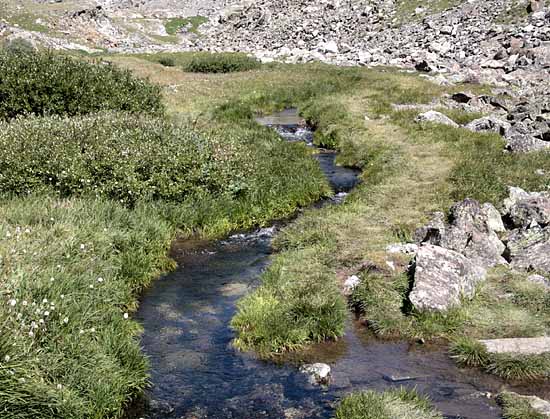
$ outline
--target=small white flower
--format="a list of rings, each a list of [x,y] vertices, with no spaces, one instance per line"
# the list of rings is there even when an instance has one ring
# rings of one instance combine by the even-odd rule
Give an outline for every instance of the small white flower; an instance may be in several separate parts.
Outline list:
[[[67,324],[69,322],[69,318],[67,317],[66,316],[63,320],[63,323]]]
[[[30,337],[33,337],[34,336],[34,332],[33,331],[29,331],[29,333],[28,333]]]
[[[54,277],[51,277],[50,280],[50,282],[54,282],[55,281]]]
[[[93,289],[94,287],[93,283],[92,285],[91,283],[89,286],[90,289]]]
[[[60,384],[56,384],[58,385],[56,386],[58,390],[60,390],[64,387]]]
[[[25,231],[26,234],[28,234],[32,231],[28,228],[26,228]]]
[[[89,330],[93,333],[97,332],[95,331],[97,330],[93,327]]]
[[[86,332],[84,330],[80,329],[79,332],[80,335],[84,334]]]
[[[48,300],[47,299],[43,299],[42,303],[44,304],[48,303]]]
[[[8,302],[11,307],[12,305],[12,307],[16,305],[17,303],[18,302],[14,299],[10,299]]]
[[[101,277],[99,277],[98,279],[97,277],[97,282],[101,283],[105,280]]]
[[[124,319],[128,319],[129,318],[129,314],[128,313],[124,313],[123,317]]]
[[[9,357],[11,356],[7,355],[4,357],[4,361],[7,362],[9,362],[11,358]]]
[[[63,295],[62,293],[60,296],[61,299],[64,299],[65,297],[64,293]]]
[[[85,245],[83,244],[81,244],[80,247],[81,250],[85,250]]]
[[[45,323],[43,319],[40,319],[39,322],[39,324],[43,325]]]
[[[45,317],[49,316],[50,312],[49,311],[45,311],[44,314]]]
[[[28,303],[25,299],[23,302],[22,300],[22,305],[25,306],[29,305],[28,304]]]

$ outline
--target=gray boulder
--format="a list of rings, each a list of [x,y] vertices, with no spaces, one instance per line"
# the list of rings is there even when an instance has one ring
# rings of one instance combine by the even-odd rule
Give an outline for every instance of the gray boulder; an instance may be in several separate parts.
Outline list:
[[[513,267],[528,270],[532,270],[550,273],[550,226],[545,228],[535,227],[527,229],[517,229],[510,233],[507,243],[507,250],[510,262]]]
[[[516,187],[509,187],[509,197],[503,202],[503,215],[506,216],[515,227],[519,227],[526,228],[531,225],[536,224],[544,227],[550,223],[550,193],[546,192],[527,192],[520,188]]]
[[[550,289],[550,280],[541,275],[535,274],[534,274],[527,277],[527,281],[544,286],[545,288]]]
[[[416,117],[416,122],[428,122],[432,123],[441,124],[454,127],[459,127],[459,125],[455,122],[445,115],[439,112],[432,110],[421,114]]]
[[[450,211],[450,224],[446,223],[441,213],[437,214],[435,218],[426,226],[420,229],[415,233],[415,237],[419,243],[429,243],[458,252],[474,260],[479,264],[485,267],[489,267],[507,263],[503,256],[506,248],[495,232],[501,232],[505,230],[499,212],[490,204],[480,205],[476,200],[466,199],[454,205]]]
[[[465,128],[473,132],[495,132],[504,135],[507,130],[511,128],[511,125],[507,122],[506,122],[494,117],[485,117],[474,120],[466,125],[465,124]]]
[[[481,281],[485,280],[486,270],[471,260],[454,251],[430,244],[419,247],[413,266],[414,272],[414,285],[408,299],[417,310],[444,311],[461,304],[461,298],[471,298],[475,293],[476,287]]]
[[[520,127],[514,126],[507,131],[505,136],[507,141],[507,149],[514,153],[523,153],[546,150],[550,150],[550,141],[545,141],[534,136]]]

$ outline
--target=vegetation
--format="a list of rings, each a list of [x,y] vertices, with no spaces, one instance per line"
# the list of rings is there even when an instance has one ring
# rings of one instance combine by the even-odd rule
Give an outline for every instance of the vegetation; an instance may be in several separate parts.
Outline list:
[[[193,33],[197,33],[200,26],[208,21],[207,17],[201,16],[194,16],[186,18],[174,18],[170,19],[165,23],[165,27],[166,31],[169,35],[174,35],[180,31],[181,29],[186,28],[188,32]]]
[[[71,116],[106,110],[114,110],[160,114],[164,111],[159,87],[133,76],[130,72],[121,70],[109,64],[95,65],[65,56],[57,55],[51,52],[26,52],[19,49],[15,53],[8,50],[0,51],[0,119],[9,119],[23,114],[48,115],[66,115]]]
[[[172,58],[168,57],[160,57],[158,61],[159,63],[166,67],[173,67],[175,66],[175,62]]]
[[[343,399],[336,411],[336,419],[391,419],[395,418],[404,419],[441,419],[443,416],[434,409],[429,399],[419,394],[414,390],[402,388],[400,389],[388,390],[382,393],[371,391],[351,394]]]
[[[506,419],[546,419],[546,416],[532,408],[528,401],[515,395],[514,393],[504,392],[498,395],[498,400],[503,408],[503,417]]]
[[[198,73],[223,73],[240,72],[254,70],[260,68],[261,64],[254,58],[242,53],[200,53],[194,55],[190,61],[183,67],[184,71]]]

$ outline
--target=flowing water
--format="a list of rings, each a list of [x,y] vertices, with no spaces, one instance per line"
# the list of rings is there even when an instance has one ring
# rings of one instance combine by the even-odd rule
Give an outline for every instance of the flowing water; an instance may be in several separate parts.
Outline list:
[[[300,361],[325,362],[331,365],[333,380],[327,388],[312,386],[304,375],[298,372],[297,359],[279,364],[257,360],[253,354],[240,353],[232,348],[233,331],[228,326],[236,310],[237,301],[257,286],[260,275],[268,264],[272,250],[270,244],[275,227],[248,234],[237,234],[223,241],[207,243],[184,241],[173,243],[172,256],[178,263],[178,269],[158,280],[143,296],[138,316],[144,328],[142,345],[151,362],[151,407],[139,416],[158,419],[179,418],[240,419],[331,418],[338,399],[344,394],[362,389],[384,389],[403,385],[412,386],[429,395],[440,410],[449,418],[482,419],[500,418],[500,411],[490,396],[503,387],[498,380],[472,370],[459,370],[441,348],[400,342],[381,342],[371,337],[363,324],[349,319],[345,337],[338,342],[317,345],[300,357]],[[335,153],[319,150],[318,159],[333,188],[340,193],[332,200],[337,203],[345,198],[345,193],[357,183],[358,171],[334,166]],[[290,141],[304,141],[312,146],[312,134],[294,113],[286,112],[258,122],[277,128],[282,137]]]

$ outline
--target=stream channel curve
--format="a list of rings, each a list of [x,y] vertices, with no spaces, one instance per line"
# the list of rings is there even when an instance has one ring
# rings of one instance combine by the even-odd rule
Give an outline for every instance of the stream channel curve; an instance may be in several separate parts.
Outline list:
[[[276,228],[272,227],[247,234],[237,234],[218,242],[175,241],[171,256],[178,262],[178,269],[157,280],[143,295],[137,317],[143,326],[142,347],[150,360],[152,388],[149,392],[150,407],[137,417],[153,419],[330,419],[338,400],[347,393],[367,389],[381,390],[402,386],[416,387],[420,392],[428,395],[447,418],[482,419],[499,419],[501,411],[487,394],[496,394],[503,386],[500,380],[474,370],[463,370],[456,367],[443,348],[402,342],[382,342],[375,339],[360,322],[350,319],[347,324],[345,337],[338,341],[315,345],[307,354],[308,362],[327,362],[332,368],[332,381],[328,387],[312,386],[294,362],[276,363],[259,360],[252,354],[238,352],[230,345],[235,335],[228,325],[236,310],[236,302],[256,287],[261,274],[269,264],[272,253],[271,240]],[[358,183],[359,171],[335,165],[336,152],[320,149],[316,157],[336,194],[332,201],[338,203],[345,199],[346,193]],[[313,147],[313,133],[293,109],[258,120],[260,124],[275,128],[286,141],[303,141]]]

